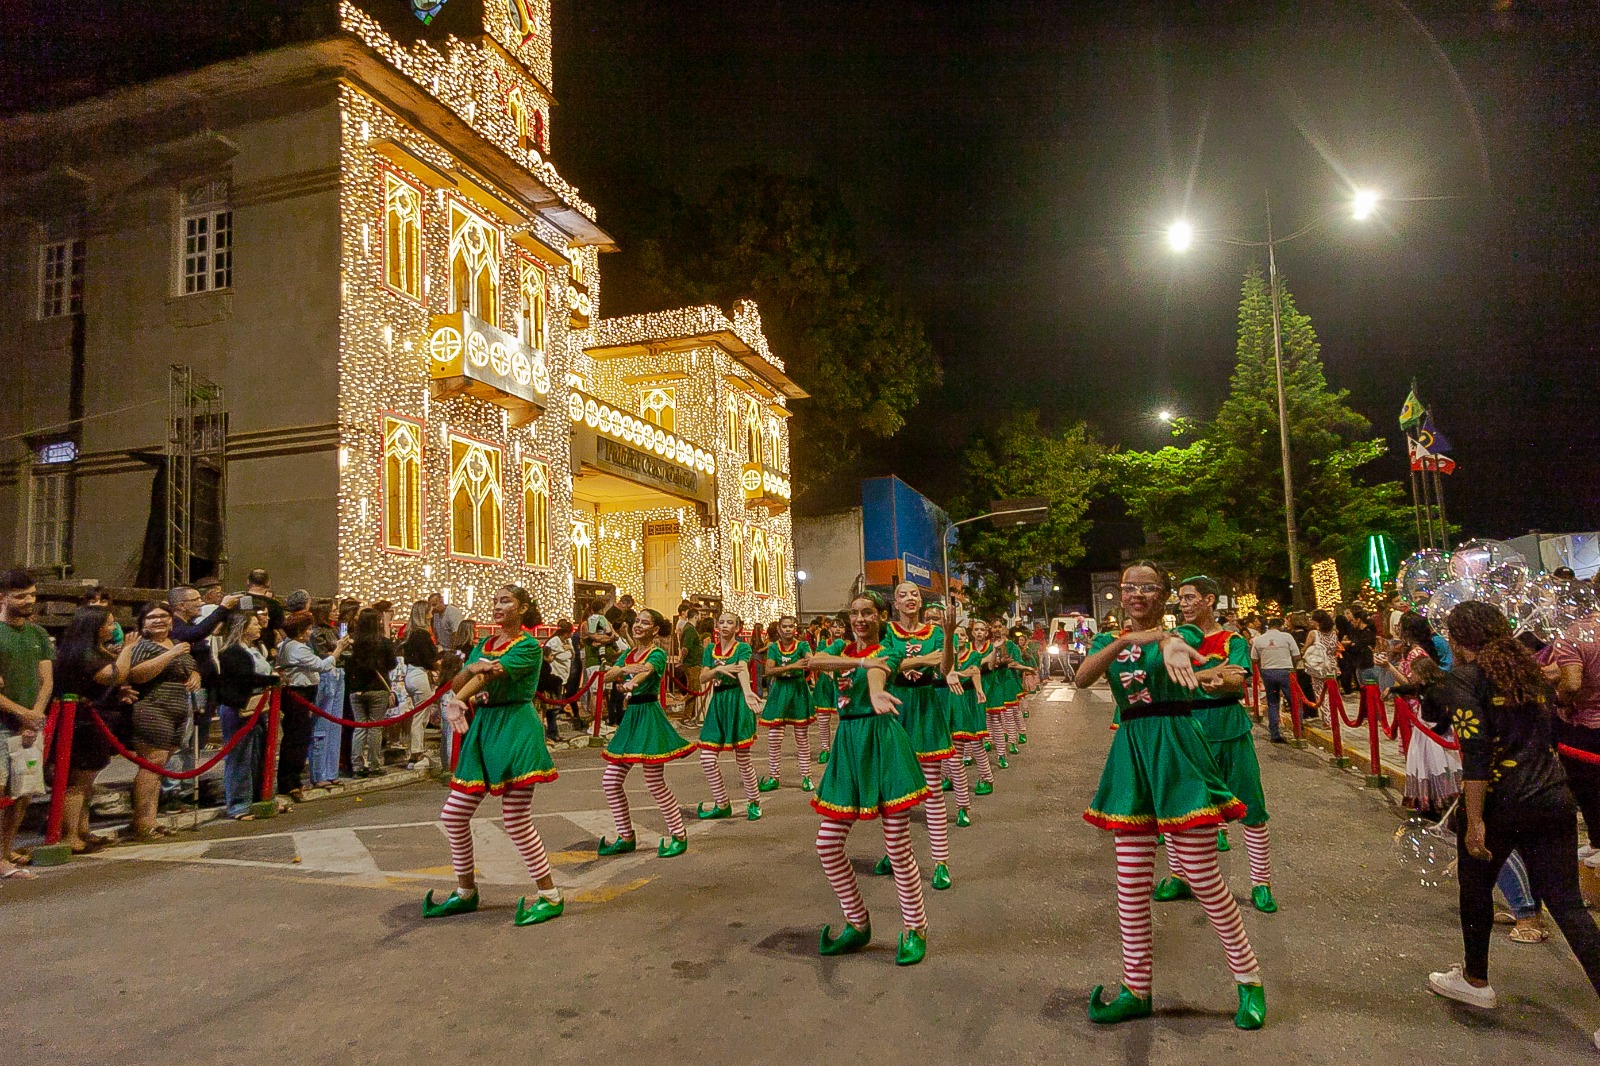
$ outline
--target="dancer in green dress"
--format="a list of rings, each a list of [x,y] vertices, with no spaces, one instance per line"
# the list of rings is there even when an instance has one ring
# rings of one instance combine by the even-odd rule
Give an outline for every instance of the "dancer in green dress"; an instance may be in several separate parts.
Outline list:
[[[1246,805],[1229,792],[1190,708],[1199,684],[1193,666],[1203,662],[1200,631],[1186,626],[1174,632],[1163,629],[1163,613],[1171,588],[1167,574],[1155,564],[1141,561],[1128,566],[1121,575],[1121,605],[1131,627],[1125,634],[1099,633],[1074,680],[1084,690],[1107,674],[1120,717],[1098,790],[1084,820],[1114,834],[1123,961],[1122,989],[1114,1000],[1102,1002],[1102,985],[1093,989],[1087,1010],[1091,1022],[1112,1023],[1151,1014],[1151,902],[1156,834],[1160,833],[1223,944],[1239,995],[1235,1023],[1240,1029],[1260,1029],[1266,1017],[1259,965],[1247,939],[1238,906],[1221,878],[1216,851],[1216,827],[1244,815]]]
[[[1243,823],[1252,884],[1252,904],[1260,913],[1276,913],[1278,906],[1271,889],[1271,861],[1267,811],[1254,744],[1252,722],[1240,702],[1251,670],[1250,642],[1222,628],[1215,618],[1215,605],[1220,591],[1215,581],[1203,575],[1182,580],[1177,599],[1185,622],[1197,628],[1203,636],[1199,651],[1206,657],[1205,669],[1195,671],[1202,684],[1214,678],[1217,684],[1194,703],[1193,714],[1207,740],[1229,790],[1246,805]],[[1156,887],[1153,898],[1162,902],[1193,897],[1188,885],[1174,864],[1172,873]],[[1228,851],[1225,831],[1219,830],[1218,849]]]
[[[423,901],[423,918],[435,918],[477,911],[480,898],[476,883],[471,819],[486,794],[501,796],[504,827],[540,890],[533,907],[526,907],[526,896],[518,902],[513,922],[519,926],[538,924],[562,915],[565,903],[554,882],[548,857],[532,819],[531,802],[534,785],[556,780],[557,774],[545,744],[544,728],[533,705],[543,662],[540,643],[522,627],[535,613],[530,595],[518,586],[506,586],[497,591],[492,615],[499,629],[474,647],[459,673],[444,712],[445,726],[459,736],[465,733],[442,816],[458,886],[445,901],[435,904],[431,889]],[[468,711],[475,703],[477,708],[468,724]]]
[[[642,765],[646,784],[664,820],[670,836],[659,841],[658,856],[669,859],[687,851],[686,830],[676,797],[665,781],[664,765],[693,754],[696,745],[682,737],[668,721],[660,702],[668,668],[667,651],[658,643],[670,635],[670,627],[656,611],[646,608],[638,612],[632,630],[633,646],[619,663],[606,671],[605,682],[617,682],[627,701],[621,723],[602,754],[608,765],[602,777],[602,788],[618,833],[614,841],[600,840],[597,851],[602,857],[635,851],[636,837],[624,785],[632,766]]]
[[[759,723],[767,730],[769,775],[758,783],[761,792],[776,790],[779,786],[781,745],[784,729],[793,728],[802,790],[809,793],[813,789],[810,761],[810,725],[816,718],[811,688],[806,678],[812,647],[807,641],[798,639],[798,618],[787,615],[778,618],[778,639],[769,644],[766,653],[767,693]]]
[[[985,746],[996,754],[997,769],[1009,769],[1009,763],[1006,757],[1006,733],[1005,714],[1010,673],[1005,660],[1004,640],[998,638],[1004,631],[1003,622],[993,621],[984,624],[990,639],[982,648],[981,674],[985,696],[985,709],[989,734]]]
[[[1008,740],[1007,749],[1010,754],[1019,754],[1019,745],[1027,742],[1025,733],[1021,727],[1022,718],[1020,708],[1025,689],[1025,676],[1029,667],[1019,643],[1019,630],[1014,629],[1007,634],[1004,644],[1003,660],[1007,670],[1005,677],[1005,702],[1003,716]]]
[[[988,733],[981,665],[984,654],[979,645],[987,645],[987,624],[976,619],[969,623],[968,636],[959,642],[952,672],[954,676],[946,689],[952,740],[962,761],[964,780],[971,782],[971,775],[966,772],[967,767],[975,767],[978,779],[970,791],[975,795],[988,795],[994,791],[993,775],[984,746]],[[965,796],[958,794],[958,812],[956,824],[963,827],[971,823]]]
[[[825,765],[830,757],[832,720],[837,713],[837,706],[840,694],[835,674],[831,671],[818,669],[812,664],[815,677],[813,685],[813,704],[817,714],[820,740],[819,765]],[[835,656],[841,654],[846,644],[847,618],[842,614],[828,620],[828,641],[814,645],[814,652]]]
[[[851,827],[858,820],[881,819],[905,928],[899,940],[896,961],[898,965],[914,965],[925,957],[927,924],[920,875],[910,842],[909,810],[925,799],[929,791],[906,731],[893,720],[899,702],[886,691],[886,680],[901,665],[898,647],[882,645],[883,600],[874,592],[854,598],[849,610],[854,641],[838,656],[817,656],[820,668],[850,671],[840,708],[834,754],[824,772],[811,806],[823,817],[816,840],[819,859],[844,912],[846,925],[837,938],[824,926],[819,941],[819,954],[832,957],[861,950],[871,939],[870,918],[844,847]]]
[[[702,819],[730,818],[733,809],[718,762],[719,753],[733,751],[746,801],[746,819],[753,821],[762,817],[758,787],[750,752],[755,740],[756,718],[764,706],[753,690],[750,672],[752,648],[740,638],[743,621],[733,612],[724,612],[717,620],[716,639],[704,647],[701,680],[712,687],[698,744],[701,765],[712,793],[712,808],[698,807],[697,814]]]

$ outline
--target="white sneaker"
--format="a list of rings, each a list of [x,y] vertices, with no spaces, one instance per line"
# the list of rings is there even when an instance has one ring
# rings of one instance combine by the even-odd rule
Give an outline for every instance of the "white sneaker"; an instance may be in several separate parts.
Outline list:
[[[1464,976],[1462,964],[1453,964],[1448,971],[1429,973],[1428,988],[1435,994],[1484,1009],[1494,1009],[1497,1005],[1497,996],[1491,986],[1478,987],[1470,984]]]

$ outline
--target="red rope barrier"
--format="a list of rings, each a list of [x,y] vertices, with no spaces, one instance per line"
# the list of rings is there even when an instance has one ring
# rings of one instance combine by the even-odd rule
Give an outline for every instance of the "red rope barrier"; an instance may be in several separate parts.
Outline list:
[[[201,776],[222,761],[244,738],[253,727],[266,709],[266,700],[249,718],[248,722],[233,735],[211,759],[189,771],[170,771],[143,758],[123,745],[92,705],[88,707],[91,719],[100,730],[117,753],[139,767],[167,778],[177,780],[191,780]]]
[[[680,694],[696,698],[702,697],[710,693],[714,685],[714,681],[708,682],[704,688],[696,690],[681,684],[674,677],[670,679],[672,685]]]
[[[274,688],[268,693],[267,720],[264,757],[262,772],[261,795],[268,798],[276,796],[276,782],[281,714],[281,688]]]
[[[591,674],[571,697],[561,698],[550,698],[541,693],[536,697],[543,706],[565,706],[575,703],[584,696],[587,692],[603,675],[603,671]]]
[[[1354,719],[1345,716],[1346,703],[1342,692],[1338,690],[1338,683],[1336,679],[1329,679],[1331,702],[1336,694],[1338,701],[1332,704],[1336,709],[1337,715],[1346,727],[1353,729],[1357,729],[1366,724],[1366,718],[1364,701],[1359,695]]]
[[[1307,702],[1303,693],[1300,688],[1297,674],[1291,671],[1289,680],[1290,696],[1289,702],[1293,735],[1297,741],[1303,740],[1303,706]]]
[[[1361,714],[1366,718],[1369,734],[1370,777],[1380,779],[1384,776],[1381,763],[1379,734],[1381,729],[1380,720],[1382,712],[1380,693],[1375,685],[1362,685],[1360,694]]]
[[[1592,765],[1600,765],[1600,755],[1570,746],[1564,743],[1558,743],[1557,750],[1562,757],[1570,757]]]
[[[405,722],[415,715],[433,706],[447,693],[452,690],[447,687],[441,687],[429,698],[405,713],[391,717],[370,721],[359,721],[330,715],[298,693],[287,690],[288,695],[316,716],[339,725],[357,729],[379,728]]]
[[[1419,732],[1446,750],[1460,751],[1459,741],[1448,740],[1436,733],[1421,720],[1415,709],[1415,701],[1408,697],[1396,696],[1395,701],[1398,722],[1403,717],[1412,730]]]
[[[1333,757],[1339,766],[1346,766],[1341,729],[1341,723],[1344,719],[1343,695],[1336,678],[1329,678],[1324,680],[1324,696],[1329,708],[1328,717],[1332,733]]]

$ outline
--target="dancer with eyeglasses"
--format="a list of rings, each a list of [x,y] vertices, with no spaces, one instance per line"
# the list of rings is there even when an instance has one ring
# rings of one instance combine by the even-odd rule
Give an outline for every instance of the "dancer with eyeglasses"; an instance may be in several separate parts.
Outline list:
[[[1090,824],[1113,833],[1117,866],[1118,913],[1124,965],[1120,993],[1107,1003],[1098,984],[1091,993],[1087,1015],[1092,1023],[1109,1024],[1152,1014],[1152,888],[1157,834],[1164,834],[1167,846],[1223,945],[1239,998],[1234,1023],[1240,1029],[1259,1029],[1265,1022],[1266,1008],[1259,964],[1248,941],[1239,908],[1221,877],[1216,848],[1218,826],[1244,816],[1247,806],[1229,791],[1192,713],[1192,701],[1201,684],[1193,668],[1206,660],[1198,651],[1202,637],[1193,626],[1167,631],[1162,619],[1171,584],[1166,573],[1153,563],[1138,561],[1122,571],[1120,587],[1121,606],[1130,623],[1127,633],[1098,633],[1076,674],[1075,685],[1084,690],[1106,675],[1121,716],[1097,791],[1084,817]],[[1216,672],[1206,681],[1211,691],[1221,686]]]
[[[836,937],[826,925],[819,937],[819,953],[827,957],[858,952],[872,940],[871,919],[844,847],[851,828],[856,821],[881,819],[905,928],[898,941],[896,964],[913,966],[924,959],[927,948],[927,919],[918,867],[910,841],[909,811],[928,796],[929,790],[908,734],[895,720],[899,702],[887,691],[887,679],[900,667],[900,647],[882,643],[884,601],[875,592],[855,597],[849,608],[853,640],[840,655],[820,655],[815,658],[820,668],[847,671],[832,758],[824,771],[811,805],[822,817],[816,847],[823,869],[844,913],[846,925]]]
[[[1206,659],[1205,668],[1195,672],[1201,681],[1218,674],[1218,685],[1195,700],[1192,711],[1228,787],[1246,806],[1243,824],[1252,885],[1251,898],[1254,909],[1270,915],[1279,909],[1271,888],[1272,873],[1268,818],[1250,718],[1241,703],[1251,666],[1250,643],[1242,637],[1223,629],[1214,616],[1219,590],[1217,583],[1203,574],[1180,581],[1177,604],[1186,623],[1204,634],[1199,650]],[[1168,853],[1173,872],[1155,887],[1153,898],[1161,902],[1193,898],[1189,886]],[[1218,850],[1228,850],[1226,830],[1218,830]]]

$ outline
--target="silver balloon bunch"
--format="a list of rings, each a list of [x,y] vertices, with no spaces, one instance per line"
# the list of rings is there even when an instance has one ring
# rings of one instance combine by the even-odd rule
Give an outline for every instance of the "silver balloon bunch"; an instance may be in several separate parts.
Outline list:
[[[1405,600],[1443,634],[1449,612],[1458,604],[1472,599],[1491,604],[1505,615],[1518,635],[1528,631],[1547,641],[1559,638],[1582,643],[1600,641],[1600,594],[1588,583],[1534,572],[1524,556],[1503,541],[1476,539],[1464,543],[1452,553],[1432,549],[1416,552],[1401,564],[1395,582]]]

